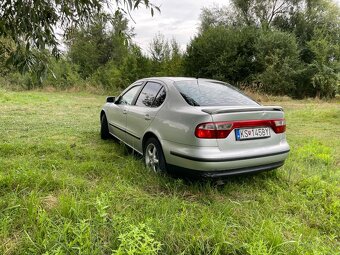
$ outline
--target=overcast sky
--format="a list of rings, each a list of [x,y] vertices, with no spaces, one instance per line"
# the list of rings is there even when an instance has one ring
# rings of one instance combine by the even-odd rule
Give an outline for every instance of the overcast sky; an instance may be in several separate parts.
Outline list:
[[[144,52],[148,52],[149,45],[155,35],[159,32],[164,35],[168,39],[175,38],[180,45],[182,49],[185,49],[186,45],[197,32],[197,29],[199,25],[199,16],[203,7],[210,7],[215,4],[221,6],[226,4],[229,0],[155,0],[150,1],[161,8],[161,13],[156,12],[152,18],[149,10],[141,9],[132,12],[132,16],[136,23],[131,22],[130,25],[134,27],[136,35],[134,41],[142,48]]]
[[[144,8],[132,12],[132,16],[136,23],[131,22],[130,25],[134,27],[136,35],[134,40],[143,50],[146,54],[148,51],[150,42],[151,42],[155,35],[159,32],[164,35],[168,39],[175,38],[183,50],[187,47],[186,46],[190,40],[197,33],[197,29],[199,25],[199,16],[203,7],[210,7],[214,5],[221,6],[226,5],[230,2],[227,0],[154,0],[150,1],[161,8],[161,13],[156,12],[152,18],[149,10],[145,10]],[[339,4],[340,0],[332,0]]]

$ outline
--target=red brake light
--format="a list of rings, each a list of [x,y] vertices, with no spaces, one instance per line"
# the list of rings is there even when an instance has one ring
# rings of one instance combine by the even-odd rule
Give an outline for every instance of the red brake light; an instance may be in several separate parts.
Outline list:
[[[275,133],[284,133],[286,129],[286,124],[285,119],[280,119],[278,120],[273,120],[273,125],[272,127]]]
[[[265,127],[263,126],[271,127],[275,133],[284,133],[286,129],[286,124],[285,119],[277,119],[273,120],[248,120],[244,121],[224,122],[213,122],[203,123],[198,125],[195,130],[195,136],[199,138],[208,139],[222,139],[228,137],[232,130],[236,128],[255,127]]]
[[[232,130],[233,124],[230,122],[211,122],[207,123],[204,123],[200,124],[196,127],[195,132],[196,137],[201,138],[205,138],[209,139],[214,138],[226,138]]]

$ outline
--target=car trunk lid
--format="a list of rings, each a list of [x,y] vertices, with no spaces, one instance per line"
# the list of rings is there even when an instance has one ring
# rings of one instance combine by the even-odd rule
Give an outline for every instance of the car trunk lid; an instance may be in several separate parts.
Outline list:
[[[282,107],[278,106],[232,106],[210,107],[201,107],[201,111],[210,114],[212,117],[213,122],[223,122],[234,123],[230,133],[226,138],[216,139],[220,150],[223,151],[231,151],[235,152],[239,151],[246,154],[248,153],[253,154],[255,149],[261,154],[270,152],[270,148],[279,144],[284,138],[284,133],[276,133],[274,121],[283,120],[284,118],[284,113]],[[240,140],[240,132],[249,132],[253,130],[262,132],[262,128],[266,128],[266,132],[269,131],[269,136],[263,137],[253,137],[249,139]],[[236,131],[238,129],[241,131]]]

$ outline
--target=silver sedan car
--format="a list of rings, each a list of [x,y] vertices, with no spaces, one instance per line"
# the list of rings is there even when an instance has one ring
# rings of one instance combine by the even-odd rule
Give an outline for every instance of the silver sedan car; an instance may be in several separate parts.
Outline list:
[[[149,78],[138,80],[127,88],[117,97],[109,97],[100,114],[101,126],[101,137],[105,139],[114,136],[133,149],[144,156],[146,166],[155,171],[166,171],[199,175],[205,177],[221,177],[229,175],[254,172],[274,169],[282,166],[290,151],[285,134],[286,126],[283,109],[279,106],[263,106],[251,99],[235,88],[228,84],[215,80],[173,77],[165,77],[161,78]]]

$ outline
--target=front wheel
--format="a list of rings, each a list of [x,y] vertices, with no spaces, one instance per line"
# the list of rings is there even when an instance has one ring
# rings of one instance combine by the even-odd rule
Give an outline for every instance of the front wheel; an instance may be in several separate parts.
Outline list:
[[[158,140],[157,139],[152,137],[148,139],[144,147],[144,159],[146,167],[150,169],[155,172],[167,171],[166,170],[166,164],[162,148]]]

